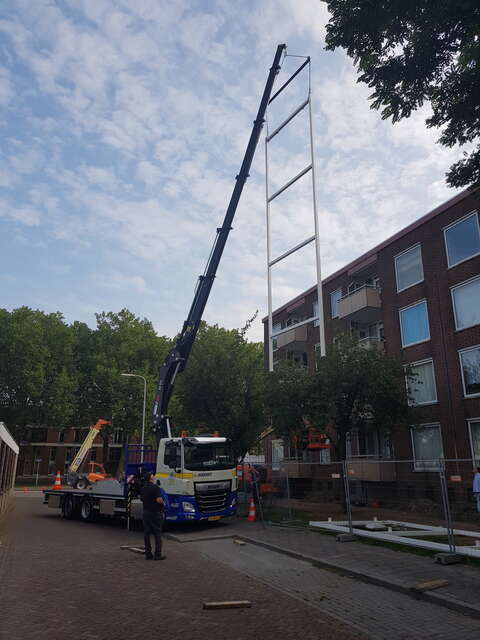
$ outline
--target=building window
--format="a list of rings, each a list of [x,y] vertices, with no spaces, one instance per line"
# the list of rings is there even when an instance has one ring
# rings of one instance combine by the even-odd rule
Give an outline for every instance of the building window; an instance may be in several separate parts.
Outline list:
[[[475,347],[459,351],[460,362],[462,375],[464,394],[466,396],[473,396],[480,395],[480,346]]]
[[[472,457],[475,467],[480,467],[480,419],[469,421],[470,436],[472,451]]]
[[[319,306],[318,301],[314,301],[313,304],[313,316],[318,319],[315,319],[314,322],[314,327],[318,327],[320,325],[319,310]]]
[[[407,379],[407,387],[409,395],[409,404],[414,405],[420,405],[431,404],[437,402],[437,396],[434,371],[433,360],[429,359],[421,362],[413,363],[409,365],[412,373],[412,377]]]
[[[405,347],[430,340],[427,305],[426,301],[424,300],[415,304],[400,310],[400,324],[401,330],[402,346]]]
[[[475,212],[458,221],[444,229],[444,233],[448,265],[452,267],[475,256],[480,255],[480,229],[479,225],[478,214]]]
[[[440,467],[440,462],[443,458],[443,450],[440,430],[440,426],[437,422],[436,424],[428,424],[416,426],[411,429],[414,464],[415,471],[437,471]]]
[[[455,323],[457,330],[463,329],[475,325],[480,324],[480,276],[471,280],[452,288],[452,296],[454,311]]]
[[[75,443],[79,443],[83,442],[84,438],[83,437],[84,432],[81,430],[75,430],[74,433],[74,441]]]
[[[280,331],[282,328],[282,324],[280,321],[279,323],[273,324],[272,327],[272,348],[274,351],[278,349],[277,338],[273,336],[275,336],[276,332]]]
[[[65,436],[65,432],[63,431],[59,431],[58,434],[58,442],[64,442]]]
[[[49,463],[54,463],[56,459],[56,448],[50,448],[49,455]]]
[[[92,448],[90,452],[90,461],[94,462],[95,461],[97,460],[97,450],[96,448]]]
[[[342,296],[342,291],[343,290],[339,289],[330,294],[331,306],[331,317],[333,318],[337,318],[339,314],[338,311],[338,304]]]
[[[399,292],[423,281],[424,277],[420,243],[395,257],[395,267],[397,287],[397,291]]]
[[[123,442],[123,430],[121,429],[115,429],[113,432],[113,436],[112,441],[113,439],[113,444],[122,444]]]

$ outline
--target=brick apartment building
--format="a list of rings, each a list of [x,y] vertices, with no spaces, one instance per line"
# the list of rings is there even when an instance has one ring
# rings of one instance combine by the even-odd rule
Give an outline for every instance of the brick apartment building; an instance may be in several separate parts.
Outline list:
[[[23,431],[19,441],[20,449],[17,470],[17,478],[26,479],[36,476],[37,472],[39,476],[52,476],[58,471],[65,473],[88,433],[88,429],[80,429],[70,428],[63,430],[57,430],[35,426],[31,426]],[[92,448],[86,458],[86,462],[92,461],[104,464],[107,472],[114,473],[120,459],[125,436],[121,430],[114,430],[109,442],[107,459],[104,460],[103,440],[99,435],[95,439]]]
[[[480,236],[479,215],[480,189],[462,192],[322,281],[326,348],[343,332],[355,336],[364,348],[384,350],[412,367],[417,376],[412,392],[415,399],[416,423],[409,428],[389,433],[351,434],[347,455],[353,458],[414,460],[408,467],[420,477],[437,468],[432,459],[470,459],[480,464]],[[312,372],[315,367],[315,353],[319,346],[318,322],[304,322],[317,314],[317,290],[316,285],[277,310],[273,313],[273,333],[291,325],[291,330],[281,333],[273,340],[274,362],[286,357],[303,364]],[[330,451],[304,452],[304,460],[330,462]],[[371,479],[382,480],[381,465]],[[268,342],[268,326],[264,318],[266,354]]]

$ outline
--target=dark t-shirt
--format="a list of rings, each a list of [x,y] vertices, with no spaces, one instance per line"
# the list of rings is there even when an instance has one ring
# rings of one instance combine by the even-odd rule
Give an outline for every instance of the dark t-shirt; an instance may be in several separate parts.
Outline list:
[[[141,491],[140,497],[143,504],[144,511],[155,512],[162,512],[164,509],[164,507],[156,501],[156,498],[163,497],[159,486],[151,482],[147,482],[144,486]]]

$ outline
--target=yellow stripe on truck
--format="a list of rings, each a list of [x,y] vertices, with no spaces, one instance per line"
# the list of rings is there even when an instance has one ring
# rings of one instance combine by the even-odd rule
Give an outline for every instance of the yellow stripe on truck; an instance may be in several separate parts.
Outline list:
[[[176,478],[181,479],[189,479],[193,478],[193,473],[175,473],[172,475]],[[171,474],[167,473],[159,473],[155,474],[155,477],[162,478],[167,478],[171,477]]]

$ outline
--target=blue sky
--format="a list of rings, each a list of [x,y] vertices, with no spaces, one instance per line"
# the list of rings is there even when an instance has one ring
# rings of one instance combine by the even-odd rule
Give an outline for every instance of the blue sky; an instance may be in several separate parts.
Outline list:
[[[0,251],[0,306],[10,309],[25,305],[48,311],[62,310],[67,321],[81,320],[95,326],[94,312],[127,309],[151,320],[159,333],[172,336],[180,329],[188,311],[198,275],[203,272],[217,226],[221,224],[277,43],[286,42],[289,54],[311,55],[313,101],[323,275],[329,274],[456,193],[445,186],[444,173],[459,153],[434,144],[439,133],[425,129],[426,109],[394,127],[368,108],[368,88],[356,84],[356,73],[350,60],[341,52],[324,52],[324,33],[328,16],[324,3],[307,0],[267,0],[233,3],[227,0],[4,0],[0,17]],[[204,318],[227,327],[241,326],[258,308],[260,317],[266,313],[265,160],[260,142]],[[275,253],[310,235],[311,184],[306,180],[273,207]],[[307,164],[306,121],[303,115],[271,148],[271,189],[281,185]],[[313,254],[307,249],[274,273],[275,305],[279,305],[314,282]],[[303,100],[307,88],[305,76],[294,84],[268,120],[271,127]],[[289,56],[281,72],[287,76],[302,62]],[[262,338],[258,321],[249,334],[252,339]]]

